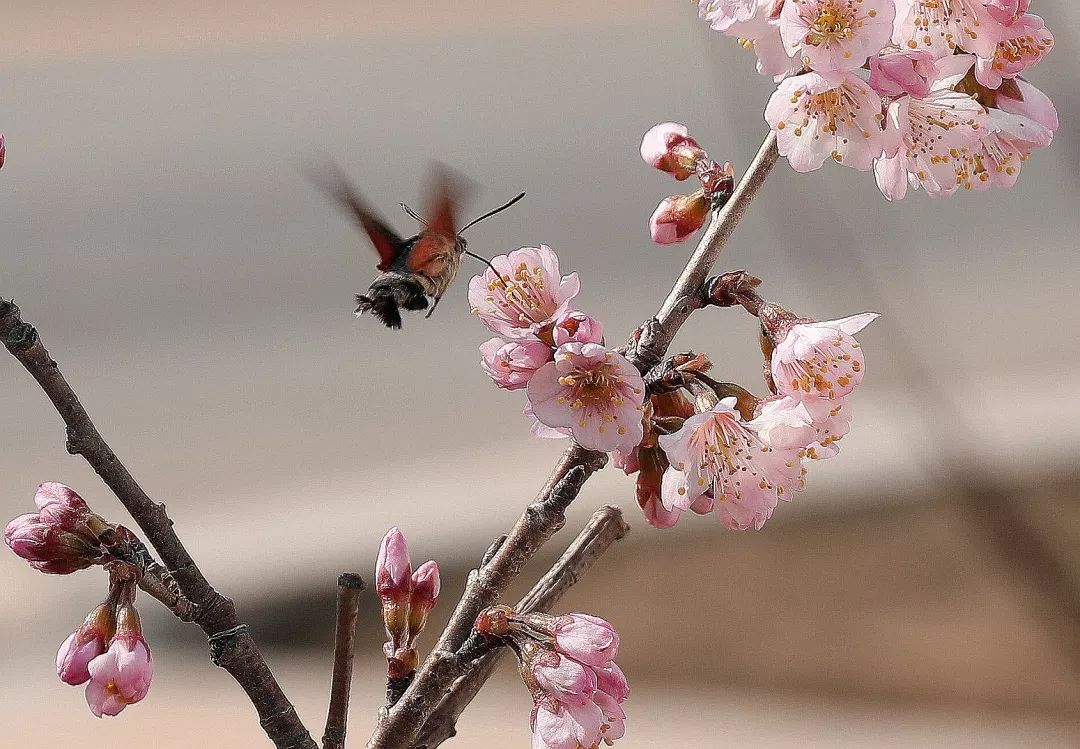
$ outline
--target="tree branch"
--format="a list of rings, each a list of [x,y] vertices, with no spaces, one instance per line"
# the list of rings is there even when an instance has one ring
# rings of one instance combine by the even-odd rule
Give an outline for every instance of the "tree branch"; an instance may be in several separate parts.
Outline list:
[[[518,613],[547,612],[614,543],[625,537],[630,529],[617,506],[605,506],[596,511],[589,522],[556,563],[514,607]],[[502,647],[494,649],[468,665],[465,674],[457,680],[440,701],[424,725],[414,745],[414,749],[434,749],[456,734],[456,724],[459,717],[494,672],[505,651]]]
[[[42,343],[34,327],[21,319],[19,308],[13,302],[0,299],[0,340],[36,380],[67,425],[67,451],[83,457],[117,496],[159,555],[170,578],[174,580],[179,592],[194,608],[192,619],[207,635],[213,662],[228,671],[245,691],[258,713],[262,727],[278,749],[318,749],[259,652],[246,627],[240,623],[232,601],[215,590],[203,575],[173,529],[173,524],[164,507],[150,498],[105,442],[77,397]]]
[[[380,722],[368,743],[369,749],[406,749],[412,745],[420,730],[455,679],[462,674],[466,666],[458,650],[464,645],[478,612],[496,602],[524,565],[561,525],[564,518],[562,510],[546,514],[539,511],[552,496],[559,483],[580,467],[582,484],[607,458],[573,444],[563,455],[537,498],[520,518],[490,561],[471,576],[462,597],[438,643],[399,702]],[[750,203],[778,159],[775,134],[770,132],[724,208],[716,213],[696,249],[656,315],[644,323],[634,340],[628,344],[626,356],[643,374],[660,362],[678,331],[695,309],[700,308],[702,285]],[[566,503],[576,497],[580,484]]]
[[[360,575],[353,573],[342,573],[338,580],[336,631],[335,636],[335,652],[330,699],[326,724],[323,739],[323,749],[344,749],[347,725],[355,647],[355,634],[360,594],[364,587]]]

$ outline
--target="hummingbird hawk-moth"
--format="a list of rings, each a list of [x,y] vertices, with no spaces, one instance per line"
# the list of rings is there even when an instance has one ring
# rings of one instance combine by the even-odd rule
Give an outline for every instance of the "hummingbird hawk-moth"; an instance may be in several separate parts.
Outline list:
[[[376,267],[381,272],[371,284],[367,293],[356,295],[356,316],[371,313],[391,329],[399,329],[402,324],[401,310],[418,311],[430,308],[426,317],[430,317],[444,294],[457,276],[462,255],[469,255],[489,265],[489,261],[469,251],[462,233],[476,223],[508,208],[525,196],[521,193],[503,205],[458,228],[459,204],[464,194],[464,180],[454,177],[446,169],[437,169],[429,191],[426,218],[422,218],[402,202],[403,210],[422,224],[421,231],[405,240],[385,223],[368,205],[356,189],[339,170],[329,180],[318,180],[331,196],[355,217],[380,257]]]

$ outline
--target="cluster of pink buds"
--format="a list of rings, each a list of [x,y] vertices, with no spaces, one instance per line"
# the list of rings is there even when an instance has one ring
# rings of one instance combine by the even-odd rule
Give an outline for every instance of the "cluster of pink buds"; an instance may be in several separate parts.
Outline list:
[[[623,736],[625,715],[621,706],[630,693],[626,678],[614,661],[618,651],[619,637],[614,627],[605,620],[585,614],[574,613],[557,616],[539,613],[518,614],[506,606],[494,606],[478,615],[475,626],[477,631],[500,640],[513,649],[517,657],[521,676],[533,698],[532,724],[534,749],[595,749],[602,744],[610,745]]]
[[[40,485],[34,498],[39,512],[22,515],[11,521],[5,529],[5,541],[15,554],[26,560],[35,569],[48,574],[68,574],[107,561],[108,557],[99,540],[100,535],[109,525],[91,510],[82,498],[70,488],[60,483],[47,482]]]
[[[685,241],[701,228],[712,210],[718,210],[730,198],[734,185],[734,168],[729,162],[721,165],[709,159],[708,155],[689,134],[686,126],[673,122],[663,122],[646,131],[641,144],[641,156],[647,164],[670,174],[677,180],[681,181],[696,175],[702,187],[690,194],[669,196],[660,202],[649,221],[650,234],[654,242],[664,245]]]
[[[637,474],[637,499],[649,523],[662,529],[675,525],[683,513],[714,514],[730,529],[762,528],[781,500],[789,500],[805,486],[806,462],[831,457],[839,452],[839,440],[849,432],[850,412],[846,399],[862,380],[865,360],[854,335],[878,316],[872,312],[823,323],[797,317],[778,306],[760,301],[752,307],[761,320],[766,383],[772,394],[760,399],[738,385],[714,381],[707,373],[712,365],[704,355],[684,354],[672,358],[650,375],[646,435],[636,450],[616,455],[616,464],[628,474]],[[735,279],[751,292],[758,281],[740,272],[716,280]],[[729,306],[735,302],[714,281],[714,303]]]
[[[38,512],[21,516],[11,521],[5,531],[5,541],[12,550],[39,571],[52,574],[66,574],[95,565],[105,565],[110,573],[110,592],[106,601],[94,609],[60,647],[56,659],[57,674],[62,681],[71,685],[86,685],[86,700],[93,714],[99,717],[117,715],[128,705],[138,702],[147,695],[153,675],[152,657],[143,635],[139,616],[134,604],[136,590],[135,573],[130,566],[112,557],[100,541],[107,530],[120,536],[133,536],[126,528],[110,524],[94,513],[75,491],[61,483],[47,482],[40,485],[35,496]]]
[[[56,659],[57,674],[63,682],[75,686],[86,684],[85,695],[91,711],[97,717],[117,715],[129,705],[140,701],[147,695],[153,676],[153,661],[148,645],[143,637],[140,618],[134,604],[136,586],[132,577],[115,574],[112,579],[109,597],[89,614],[84,623],[71,634],[59,648]]]
[[[437,602],[440,591],[440,575],[437,563],[429,560],[413,572],[405,537],[395,526],[387,532],[382,541],[378,555],[375,574],[376,590],[381,601],[383,619],[388,639],[384,646],[388,667],[388,678],[392,680],[410,679],[419,664],[415,641],[426,625],[428,615]]]
[[[626,358],[604,346],[603,324],[570,306],[581,285],[576,273],[561,276],[558,257],[548,246],[527,247],[493,258],[489,270],[470,279],[469,301],[474,313],[497,336],[480,345],[481,365],[498,387],[508,390],[526,389],[528,403],[524,412],[538,423],[533,432],[544,437],[573,437],[582,447],[598,451],[629,450],[640,441],[643,433],[642,420],[644,385],[639,372]]]
[[[932,196],[954,194],[958,189],[977,190],[1013,186],[1023,163],[1034,149],[1049,145],[1060,121],[1051,99],[1020,76],[1049,53],[1055,41],[1041,17],[1028,13],[1028,0],[699,0],[699,14],[716,30],[758,53],[758,70],[780,82],[765,109],[765,119],[777,135],[779,151],[797,171],[813,171],[829,160],[863,171],[873,169],[881,192],[890,200],[903,198],[909,187],[922,187]]]

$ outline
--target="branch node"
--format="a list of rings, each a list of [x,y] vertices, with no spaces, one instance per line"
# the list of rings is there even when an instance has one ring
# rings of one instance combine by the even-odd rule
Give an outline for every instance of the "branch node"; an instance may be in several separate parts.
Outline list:
[[[218,667],[224,667],[224,662],[229,650],[235,647],[240,638],[248,635],[248,625],[240,624],[229,629],[208,636],[208,642],[211,662]]]

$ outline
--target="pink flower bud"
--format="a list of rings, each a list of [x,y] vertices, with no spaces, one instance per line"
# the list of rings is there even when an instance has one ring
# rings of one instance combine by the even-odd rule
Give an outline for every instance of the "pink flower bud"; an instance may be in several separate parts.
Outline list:
[[[649,225],[651,237],[656,244],[666,245],[684,241],[703,226],[710,212],[710,203],[701,190],[689,195],[670,196],[661,201],[650,218]]]
[[[405,538],[397,527],[393,527],[385,534],[380,547],[375,571],[376,590],[382,602],[382,612],[385,629],[389,639],[384,648],[389,658],[393,657],[396,652],[407,648],[410,638],[410,607],[412,595],[412,569]]]
[[[84,623],[71,634],[59,648],[56,659],[57,674],[62,681],[73,686],[81,685],[90,679],[88,668],[89,662],[106,651],[106,643],[113,638],[115,626],[115,613],[111,605],[101,604],[89,614]]]
[[[558,318],[552,331],[553,340],[556,347],[572,342],[583,343],[594,343],[599,344],[603,342],[603,324],[589,316],[577,311],[568,311]]]
[[[399,604],[408,604],[411,597],[411,579],[412,569],[405,537],[397,527],[393,527],[387,532],[382,541],[378,555],[375,576],[377,594],[385,601],[392,601]]]
[[[42,521],[39,515],[35,513],[18,516],[7,525],[4,536],[6,543],[15,554],[28,561],[33,568],[48,574],[67,574],[88,567],[102,560],[103,552],[95,539],[87,535],[66,532],[58,526]]]
[[[425,626],[428,614],[436,606],[440,590],[440,574],[438,564],[433,561],[428,561],[419,567],[412,577],[412,593],[409,618],[409,640],[413,643]]]
[[[0,168],[2,168],[5,162],[6,158],[6,139],[4,135],[0,133]]]
[[[92,713],[97,717],[117,715],[129,705],[140,701],[147,695],[153,676],[153,664],[150,650],[142,634],[139,617],[132,604],[122,604],[117,611],[117,631],[106,652],[92,659],[88,665],[90,680],[86,687],[86,699]]]
[[[602,666],[615,658],[619,644],[619,635],[613,626],[603,619],[582,613],[571,613],[556,618],[552,631],[557,650],[574,659],[589,666]]]
[[[552,348],[538,340],[529,339],[519,340],[509,340],[499,337],[495,337],[480,345],[481,366],[498,387],[507,390],[517,390],[525,387],[534,372],[553,358]]]
[[[895,51],[870,57],[870,71],[869,82],[871,87],[882,96],[894,97],[906,94],[918,99],[928,96],[930,89],[930,81],[936,79],[940,72],[931,53],[924,51]]]
[[[680,123],[664,122],[653,127],[644,134],[640,149],[641,155],[646,163],[662,171],[670,173],[678,180],[684,180],[694,174],[698,163],[705,158],[706,154],[689,134],[687,128]]]
[[[88,520],[93,513],[83,499],[75,491],[63,484],[56,482],[45,482],[40,485],[35,495],[35,501],[42,521],[60,527],[69,532],[78,532],[83,531]]]

